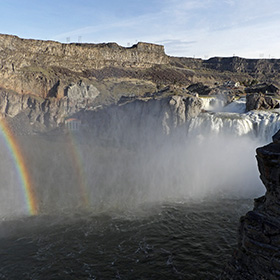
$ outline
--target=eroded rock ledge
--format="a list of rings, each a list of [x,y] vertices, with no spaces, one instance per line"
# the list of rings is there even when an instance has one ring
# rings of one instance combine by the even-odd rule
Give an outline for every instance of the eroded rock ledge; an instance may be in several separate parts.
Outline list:
[[[255,205],[253,211],[248,212],[245,216],[241,218],[239,233],[239,243],[232,260],[221,277],[221,279],[242,280],[262,280],[266,279],[273,280],[280,279],[280,130],[273,138],[273,142],[268,145],[257,149],[257,156],[258,166],[260,173],[260,177],[266,188],[266,194],[255,200]]]

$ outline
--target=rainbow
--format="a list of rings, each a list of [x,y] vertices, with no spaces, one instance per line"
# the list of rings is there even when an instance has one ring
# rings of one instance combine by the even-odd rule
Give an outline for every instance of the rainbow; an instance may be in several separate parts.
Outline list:
[[[0,133],[3,137],[15,163],[15,165],[21,181],[25,197],[25,199],[28,209],[30,215],[38,215],[38,206],[34,190],[30,176],[22,154],[19,146],[17,142],[15,137],[9,127],[5,119],[0,119]]]
[[[90,206],[89,196],[88,194],[87,187],[86,176],[84,172],[82,156],[82,152],[80,151],[79,150],[77,141],[75,139],[75,134],[70,131],[68,131],[67,136],[68,137],[69,149],[74,165],[75,170],[77,174],[79,191],[81,200],[83,206],[87,208]]]

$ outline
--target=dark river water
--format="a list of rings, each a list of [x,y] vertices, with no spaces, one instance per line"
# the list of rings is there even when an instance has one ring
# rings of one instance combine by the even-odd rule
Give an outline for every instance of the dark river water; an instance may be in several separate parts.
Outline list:
[[[252,199],[220,199],[215,201],[186,202],[144,205],[133,211],[109,211],[102,213],[81,212],[73,214],[66,213],[60,215],[19,218],[9,221],[2,221],[0,225],[0,279],[101,279],[214,279],[220,274],[230,257],[237,240],[239,218],[252,208]]]

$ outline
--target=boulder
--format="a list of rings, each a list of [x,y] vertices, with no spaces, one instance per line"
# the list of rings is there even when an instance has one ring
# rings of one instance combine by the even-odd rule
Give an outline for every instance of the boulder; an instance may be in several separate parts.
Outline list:
[[[187,90],[192,93],[196,93],[200,95],[207,95],[211,94],[212,89],[209,87],[200,82],[199,83],[191,84],[191,85],[187,87]]]
[[[264,94],[260,93],[253,93],[251,94],[247,94],[246,97],[246,111],[257,110],[263,110],[279,108],[279,102],[272,97],[270,96],[265,96]]]

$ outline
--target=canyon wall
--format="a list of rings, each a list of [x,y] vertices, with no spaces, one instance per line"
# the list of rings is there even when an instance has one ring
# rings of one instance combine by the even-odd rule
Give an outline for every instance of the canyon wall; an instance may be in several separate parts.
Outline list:
[[[0,34],[0,88],[14,91],[20,94],[28,94],[46,98],[63,98],[69,85],[82,81],[96,87],[100,93],[100,103],[107,101],[112,102],[117,101],[121,94],[125,95],[153,93],[163,86],[178,85],[184,88],[195,82],[202,82],[209,86],[231,80],[238,81],[257,79],[261,82],[268,81],[278,83],[279,79],[280,60],[274,59],[246,59],[237,57],[227,58],[211,58],[206,60],[191,58],[179,58],[166,55],[163,46],[154,44],[140,42],[131,47],[122,47],[115,43],[91,44],[82,44],[78,43],[64,44],[58,42],[27,39],[22,39],[16,36]]]
[[[159,98],[136,98],[125,102],[107,106],[95,106],[94,100],[99,96],[99,91],[91,85],[80,82],[81,83],[71,85],[67,90],[67,95],[60,99],[53,99],[51,100],[27,95],[23,95],[5,90],[0,90],[0,111],[1,117],[6,117],[12,130],[16,133],[22,134],[31,133],[35,131],[42,132],[59,127],[63,127],[65,120],[71,116],[78,117],[87,128],[87,130],[94,131],[99,138],[106,139],[115,139],[117,142],[125,140],[136,143],[141,138],[147,140],[151,140],[152,135],[156,136],[168,135],[176,128],[185,123],[191,118],[196,116],[201,112],[202,106],[202,102],[199,97],[191,96],[171,96]]]
[[[215,58],[206,60],[191,58],[181,58],[171,57],[165,54],[163,46],[141,42],[131,47],[125,48],[114,43],[100,44],[63,44],[58,42],[26,39],[22,39],[15,36],[0,34],[0,112],[2,117],[13,118],[21,113],[25,114],[32,124],[41,124],[54,127],[63,123],[64,119],[72,116],[81,111],[89,111],[101,106],[106,106],[118,103],[122,96],[133,98],[158,97],[163,98],[176,95],[187,98],[189,94],[196,94],[187,89],[196,82],[202,82],[203,87],[209,88],[209,92],[225,82],[230,80],[235,81],[249,80],[259,73],[273,74],[277,78],[279,60],[249,60],[238,58]]]
[[[5,35],[0,35],[0,87],[12,90],[22,94],[31,94],[45,98],[48,97],[63,97],[65,88],[70,84],[83,80],[89,82],[92,78],[92,82],[96,81],[95,77],[89,77],[91,71],[108,67],[137,68],[147,68],[154,65],[169,64],[169,57],[164,53],[164,46],[139,42],[139,43],[129,48],[125,48],[120,46],[115,43],[101,44],[62,44],[57,42],[26,39],[22,39],[15,36]]]
[[[257,149],[257,160],[260,173],[260,177],[266,188],[266,192],[264,196],[256,199],[254,209],[241,218],[239,233],[239,240],[238,247],[235,251],[233,258],[227,267],[220,279],[227,280],[262,280],[267,279],[272,280],[276,280],[280,278],[280,221],[279,217],[280,213],[280,130],[273,138],[273,142],[268,145]]]

